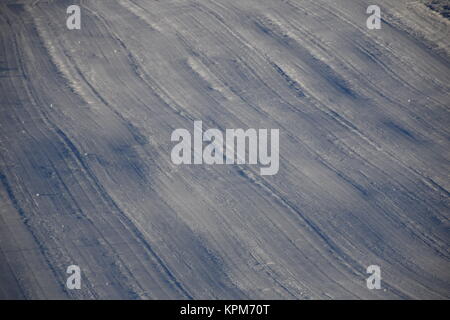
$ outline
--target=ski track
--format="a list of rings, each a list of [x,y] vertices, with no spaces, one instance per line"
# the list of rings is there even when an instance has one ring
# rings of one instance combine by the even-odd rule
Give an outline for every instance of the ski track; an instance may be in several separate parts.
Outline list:
[[[449,22],[417,1],[379,1],[384,22],[380,31],[366,29],[368,1],[259,0],[81,1],[82,30],[69,30],[65,27],[66,9],[73,1],[4,1],[0,3],[0,89],[2,96],[0,112],[0,299],[438,299],[450,298],[449,228],[450,156],[450,51]],[[170,159],[172,130],[179,128],[193,129],[193,120],[203,120],[203,128],[280,128],[280,170],[276,176],[260,176],[258,166],[174,166]],[[65,286],[67,265],[78,264],[82,271],[82,290],[68,290]],[[365,269],[372,264],[381,266],[383,290],[367,290]]]

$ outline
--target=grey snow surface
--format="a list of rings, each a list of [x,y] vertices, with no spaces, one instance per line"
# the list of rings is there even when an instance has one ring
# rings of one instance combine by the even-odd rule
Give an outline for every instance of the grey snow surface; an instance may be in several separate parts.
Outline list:
[[[1,0],[0,13],[0,299],[448,299],[450,295],[449,231],[450,153],[450,22],[418,1],[308,0],[143,0],[29,1]],[[204,128],[278,128],[280,132],[280,171],[274,176],[260,176],[258,165],[174,165],[171,161],[171,133],[178,128],[193,130],[193,120],[202,120]],[[382,30],[368,30],[366,7],[376,2],[382,8]],[[382,290],[369,290],[366,286],[366,267],[379,264],[382,274]],[[81,5],[81,30],[66,29],[66,8],[73,3]],[[66,268],[74,263],[82,269],[82,289],[66,289]]]

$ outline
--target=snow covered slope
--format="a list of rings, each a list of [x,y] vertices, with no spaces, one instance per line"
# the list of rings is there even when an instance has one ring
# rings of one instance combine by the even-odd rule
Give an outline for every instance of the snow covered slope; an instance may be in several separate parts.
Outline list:
[[[73,1],[26,1],[5,0],[0,2],[0,298],[151,299],[363,299],[450,298],[449,228],[450,156],[450,22],[418,1],[308,0],[87,0],[81,2],[81,30],[68,30],[66,9]],[[170,155],[174,144],[170,139],[172,131],[182,127],[192,131],[194,120],[202,120],[204,128],[276,128],[280,130],[280,169],[275,176],[261,176],[256,165],[173,165]],[[382,29],[370,31],[366,25],[368,5],[376,3],[382,9]],[[78,265],[82,271],[81,290],[66,289],[67,266]],[[382,289],[369,290],[366,286],[367,266],[381,266]]]

